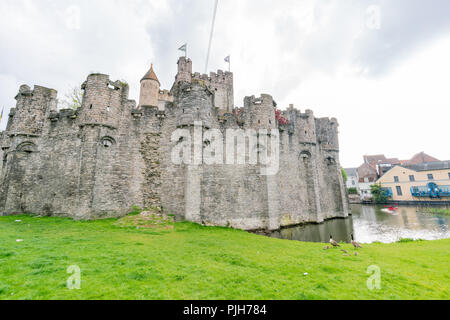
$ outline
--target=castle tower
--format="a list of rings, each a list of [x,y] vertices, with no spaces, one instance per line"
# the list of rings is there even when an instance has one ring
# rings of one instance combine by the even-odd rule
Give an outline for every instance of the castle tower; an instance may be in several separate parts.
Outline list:
[[[204,127],[211,128],[214,116],[213,107],[213,92],[211,92],[207,85],[201,81],[197,80],[194,80],[190,83],[182,83],[176,86],[174,91],[175,105],[177,106],[176,113],[178,127],[193,126],[195,121],[202,121]]]
[[[57,94],[56,90],[51,89],[39,86],[35,86],[33,91],[26,85],[22,85],[17,96],[15,98],[17,102],[16,108],[11,110],[7,130],[15,133],[34,134],[41,135],[44,123],[50,111],[56,111],[57,105]]]
[[[223,72],[222,70],[218,70],[217,73],[210,73],[210,85],[215,94],[214,105],[223,113],[232,113],[234,106],[234,86],[233,73],[229,72]]]
[[[192,78],[192,60],[185,57],[180,57],[178,63],[178,74],[177,72],[175,83],[177,83],[182,81],[187,82],[191,82]]]
[[[127,84],[124,84],[119,81],[114,82],[110,81],[109,76],[102,74],[90,74],[83,85],[84,93],[82,105],[79,111],[79,115],[80,123],[85,124],[109,125],[110,126],[117,127],[120,121],[120,118],[122,114],[122,107],[128,98],[129,88]]]
[[[266,130],[276,129],[277,127],[275,115],[275,103],[271,95],[265,94],[261,94],[261,98],[255,98],[255,96],[247,97],[244,98],[244,110],[247,116],[247,127],[253,129],[257,130],[262,129],[268,129]]]
[[[159,93],[160,87],[160,83],[155,73],[153,67],[153,63],[150,69],[141,80],[140,96],[139,107],[140,108],[144,106],[158,107]]]

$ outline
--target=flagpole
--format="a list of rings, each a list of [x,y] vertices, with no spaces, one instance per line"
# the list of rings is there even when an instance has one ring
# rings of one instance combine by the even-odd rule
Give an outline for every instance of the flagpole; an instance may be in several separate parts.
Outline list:
[[[205,69],[205,75],[208,71],[209,60],[210,54],[212,43],[215,25],[216,15],[217,11],[218,3],[219,0],[216,0],[215,3],[213,17],[210,36],[209,42],[207,55]]]

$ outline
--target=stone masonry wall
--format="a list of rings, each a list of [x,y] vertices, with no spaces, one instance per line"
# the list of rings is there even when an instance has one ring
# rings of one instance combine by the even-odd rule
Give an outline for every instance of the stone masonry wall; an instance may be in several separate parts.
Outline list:
[[[232,106],[224,106],[225,113],[217,106],[218,100],[222,106],[231,96],[225,97],[216,91],[214,85],[232,88],[231,73],[218,73],[204,79],[192,73],[192,61],[181,58],[179,65],[179,72],[172,90],[163,94],[171,99],[161,99],[158,106],[144,106],[136,109],[136,102],[128,99],[128,86],[118,81],[112,83],[107,75],[95,74],[89,76],[83,86],[85,93],[80,110],[56,110],[56,91],[37,86],[32,90],[26,86],[22,86],[17,97],[17,107],[11,111],[6,132],[0,132],[0,214],[29,213],[73,217],[77,219],[90,219],[125,215],[133,206],[148,207],[159,207],[178,218],[210,225],[228,226],[245,229],[272,229],[309,222],[318,222],[335,217],[347,217],[348,211],[345,190],[339,163],[338,123],[336,119],[316,119],[310,110],[303,113],[291,107],[282,114],[289,120],[289,125],[279,125],[275,118],[275,103],[270,95],[245,98],[243,112],[238,118],[231,114]],[[226,138],[226,129],[278,129],[280,136],[280,169],[275,176],[261,176],[261,166],[247,163],[238,165],[210,164],[175,164],[172,160],[172,149],[187,140],[172,140],[172,134],[178,129],[182,129],[194,136],[195,121],[201,121],[203,150],[212,142],[206,139],[205,131],[217,128]],[[226,139],[223,146],[225,160],[226,154]]]

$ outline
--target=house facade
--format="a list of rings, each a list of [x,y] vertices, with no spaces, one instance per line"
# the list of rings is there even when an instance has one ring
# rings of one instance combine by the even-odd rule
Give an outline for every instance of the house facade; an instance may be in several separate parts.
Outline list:
[[[391,196],[390,200],[395,202],[410,203],[421,203],[450,204],[450,161],[433,162],[421,163],[412,165],[396,166],[389,171],[376,182],[386,189]]]
[[[359,188],[358,184],[359,180],[357,168],[348,168],[343,170],[347,173],[347,180],[346,185],[347,189],[354,188],[356,188],[358,191],[359,193]]]

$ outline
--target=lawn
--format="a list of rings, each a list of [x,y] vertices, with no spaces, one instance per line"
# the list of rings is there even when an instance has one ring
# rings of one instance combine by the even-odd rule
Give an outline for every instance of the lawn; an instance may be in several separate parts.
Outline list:
[[[450,215],[450,209],[448,208],[421,208],[420,210],[423,212],[432,214],[449,215]]]
[[[450,240],[407,242],[388,244],[372,244],[358,250],[358,256],[348,243],[342,246],[352,255],[347,256],[338,249],[323,250],[325,244],[307,243],[274,239],[225,228],[210,228],[188,223],[166,223],[151,221],[134,225],[128,220],[108,220],[83,222],[62,218],[17,216],[13,217],[0,217],[0,299],[257,299],[449,299]],[[81,290],[68,290],[66,282],[71,275],[67,273],[68,266],[78,265],[81,270]],[[369,290],[366,283],[370,276],[366,269],[374,264],[381,269],[381,289]]]

